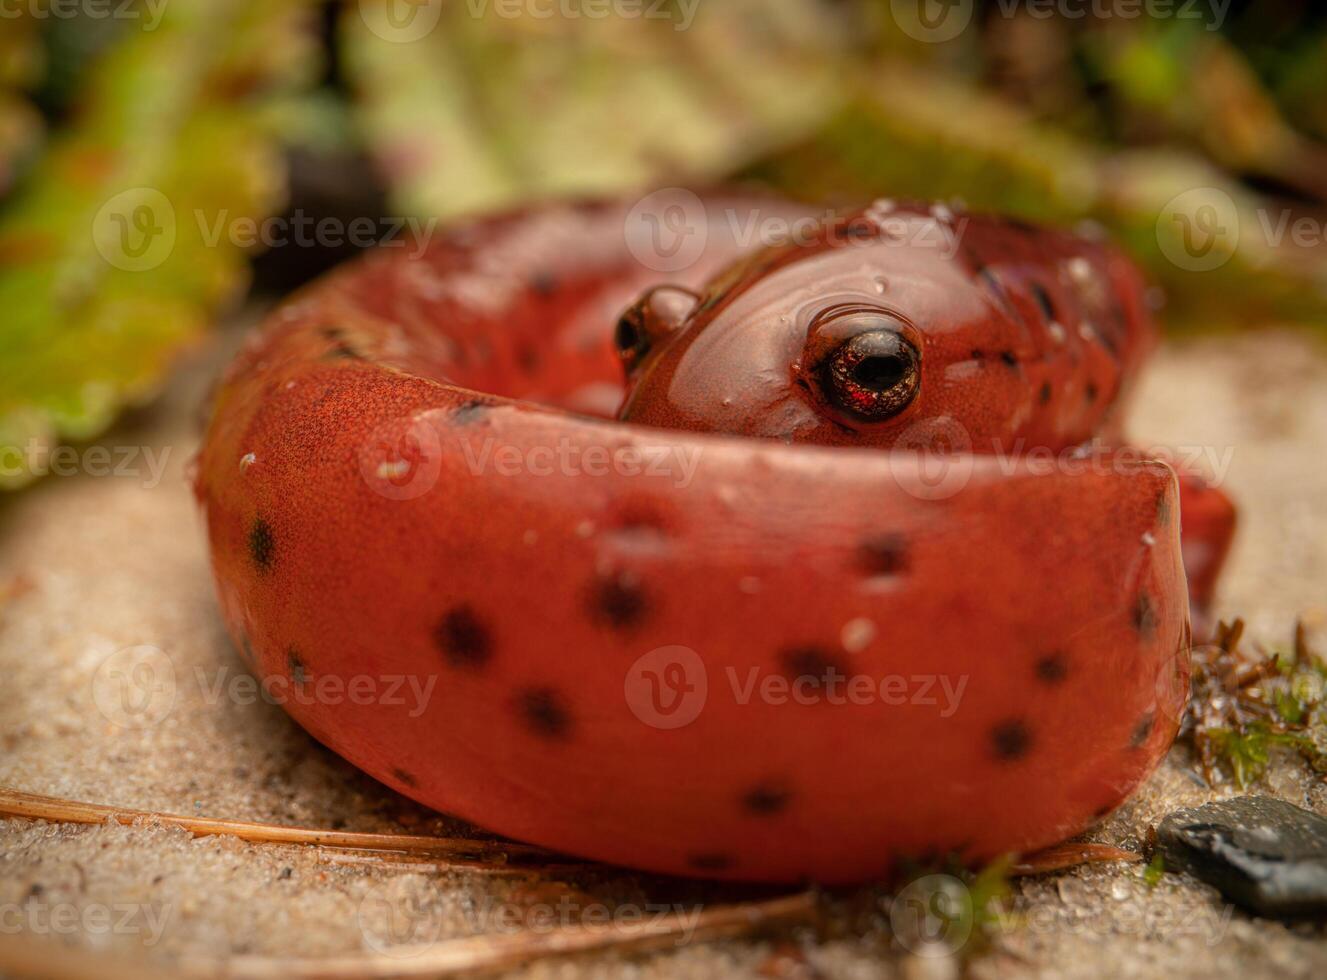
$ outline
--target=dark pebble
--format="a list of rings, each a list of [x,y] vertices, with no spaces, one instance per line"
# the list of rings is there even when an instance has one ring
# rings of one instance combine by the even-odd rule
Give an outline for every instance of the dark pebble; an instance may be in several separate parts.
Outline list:
[[[1170,813],[1158,827],[1158,844],[1167,866],[1182,869],[1219,889],[1225,897],[1251,911],[1266,916],[1327,916],[1327,818],[1302,808],[1268,797],[1246,796]]]

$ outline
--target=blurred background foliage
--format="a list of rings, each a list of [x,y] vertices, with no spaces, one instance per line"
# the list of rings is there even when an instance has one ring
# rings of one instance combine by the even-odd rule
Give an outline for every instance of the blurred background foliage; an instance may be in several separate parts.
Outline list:
[[[1166,291],[1171,329],[1213,329],[1290,322],[1327,324],[1327,10],[1309,0],[952,0],[299,0],[0,0],[0,452],[95,437],[123,406],[149,398],[179,349],[251,290],[285,291],[347,255],[347,244],[263,246],[219,230],[276,217],[322,219],[447,217],[544,198],[679,184],[752,183],[834,206],[882,195],[947,199],[1062,225],[1104,227],[1128,246]],[[1183,260],[1195,230],[1206,236],[1201,264]],[[0,467],[0,486],[22,485],[31,473]]]

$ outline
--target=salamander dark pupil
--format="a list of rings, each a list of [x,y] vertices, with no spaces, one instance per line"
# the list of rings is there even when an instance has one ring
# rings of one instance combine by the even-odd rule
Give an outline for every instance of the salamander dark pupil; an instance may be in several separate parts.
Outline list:
[[[879,391],[887,389],[898,383],[905,375],[909,366],[908,362],[897,356],[870,356],[859,362],[852,372],[853,380],[863,387]]]

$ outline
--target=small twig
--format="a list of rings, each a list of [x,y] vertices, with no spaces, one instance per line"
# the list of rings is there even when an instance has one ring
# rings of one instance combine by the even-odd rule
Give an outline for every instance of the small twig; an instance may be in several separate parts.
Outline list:
[[[570,859],[533,846],[492,841],[408,835],[344,832],[240,821],[195,817],[130,809],[66,800],[4,788],[0,788],[0,816],[78,824],[121,824],[144,820],[179,827],[198,837],[229,836],[255,843],[310,845],[326,848],[405,854],[433,859],[439,867],[469,870],[478,862],[501,864],[520,862],[525,869],[532,869],[546,863],[567,864]]]
[[[648,922],[560,926],[549,931],[463,937],[415,947],[398,947],[389,954],[348,956],[317,959],[278,959],[246,956],[229,959],[223,964],[196,964],[191,971],[194,975],[220,974],[238,980],[400,980],[468,975],[512,968],[532,959],[608,950],[618,953],[638,952],[744,936],[762,927],[812,923],[817,915],[817,896],[808,891],[765,901],[717,906],[692,917],[673,913]]]
[[[1084,864],[1121,861],[1138,862],[1144,858],[1139,853],[1099,843],[1075,843],[1071,842],[1050,847],[1023,857],[1011,866],[1009,872],[1010,876],[1027,876],[1057,871]]]

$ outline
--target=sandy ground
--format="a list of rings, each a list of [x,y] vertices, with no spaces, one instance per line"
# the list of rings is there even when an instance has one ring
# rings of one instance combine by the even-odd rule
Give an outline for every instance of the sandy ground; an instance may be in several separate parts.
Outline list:
[[[23,586],[0,610],[0,786],[139,809],[364,831],[473,834],[474,830],[421,809],[340,762],[268,703],[216,695],[211,684],[243,674],[218,622],[200,520],[186,482],[199,396],[220,354],[202,352],[155,408],[130,418],[102,445],[152,448],[126,463],[121,449],[112,463],[133,473],[54,477],[0,506],[0,581]],[[152,825],[88,828],[0,820],[0,958],[24,941],[106,953],[97,975],[110,976],[114,955],[166,966],[202,957],[373,954],[389,943],[378,918],[385,911],[410,909],[417,942],[502,930],[504,911],[570,892],[578,903],[653,910],[673,902],[690,911],[732,897],[701,885],[654,881],[607,868],[559,879],[576,892],[515,877],[376,869],[327,863],[315,850],[190,837],[181,830]],[[1222,611],[1244,616],[1255,639],[1283,644],[1299,615],[1323,644],[1327,616],[1327,348],[1300,334],[1270,333],[1179,342],[1164,349],[1141,391],[1134,429],[1141,442],[1200,448],[1243,510],[1243,527],[1221,597]],[[1175,875],[1148,889],[1138,866],[1098,866],[1016,882],[1013,909],[990,950],[968,962],[977,977],[1093,977],[1103,974],[1155,977],[1327,977],[1327,939],[1322,927],[1252,919],[1222,903],[1213,890]],[[867,894],[818,937],[807,931],[760,939],[682,945],[625,959],[612,952],[532,963],[510,975],[526,977],[949,977],[959,970],[955,961],[917,956],[889,938],[890,901]],[[1148,826],[1174,807],[1212,799],[1179,747],[1140,794],[1093,833],[1094,839],[1138,848]],[[162,711],[126,719],[106,699],[120,649],[146,645],[162,650],[175,695]],[[1295,758],[1282,758],[1255,789],[1327,813],[1327,786]],[[411,960],[386,958],[397,969],[410,969]]]

